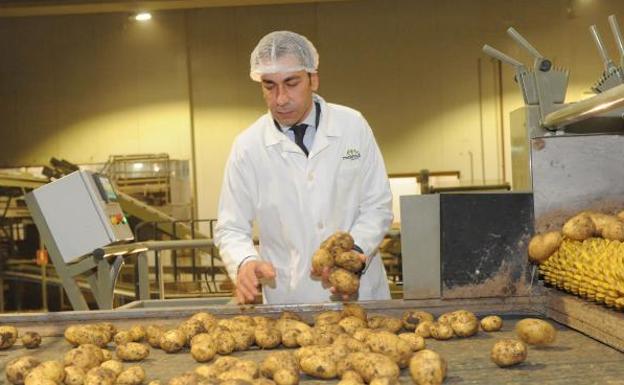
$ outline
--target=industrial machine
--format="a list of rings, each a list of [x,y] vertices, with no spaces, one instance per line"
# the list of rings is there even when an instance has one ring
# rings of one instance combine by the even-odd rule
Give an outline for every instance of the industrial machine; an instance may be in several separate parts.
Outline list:
[[[192,248],[208,248],[212,246],[212,239],[193,240],[153,241],[130,243],[134,238],[126,217],[122,210],[119,197],[113,185],[106,176],[88,171],[78,170],[51,183],[42,186],[25,195],[25,200],[69,299],[75,310],[88,310],[88,306],[83,294],[75,279],[79,275],[85,276],[100,309],[109,309],[113,308],[113,292],[117,278],[126,257],[137,257],[138,297],[144,300],[150,299],[147,251],[154,250]],[[159,288],[163,290],[162,265],[159,265]]]

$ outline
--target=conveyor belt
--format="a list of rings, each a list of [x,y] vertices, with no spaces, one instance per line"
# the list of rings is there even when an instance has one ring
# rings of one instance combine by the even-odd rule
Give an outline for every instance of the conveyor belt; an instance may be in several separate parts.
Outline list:
[[[494,313],[504,314],[505,323],[502,332],[490,333],[479,332],[475,337],[462,339],[457,338],[447,341],[426,340],[427,347],[439,353],[448,360],[448,374],[445,384],[564,384],[568,385],[593,384],[621,384],[624,377],[624,354],[563,325],[555,324],[558,334],[556,343],[550,347],[538,348],[530,347],[527,360],[523,364],[503,370],[490,361],[489,355],[492,345],[500,338],[514,338],[513,326],[519,318],[533,315],[545,305],[540,297],[522,298],[439,301],[440,300],[362,302],[371,314],[387,314],[396,316],[408,308],[419,308],[432,311],[437,315],[443,312],[460,308],[481,309],[478,315]],[[308,318],[318,311],[340,308],[341,304],[240,307],[234,306],[200,306],[196,303],[188,302],[186,308],[135,309],[116,311],[77,312],[34,315],[10,315],[0,316],[0,324],[10,322],[23,330],[56,331],[49,337],[45,337],[41,349],[27,352],[43,360],[57,359],[71,348],[59,334],[68,324],[86,321],[110,320],[121,328],[140,323],[146,325],[155,323],[174,326],[182,319],[199,310],[209,311],[221,316],[240,314],[257,315],[277,314],[282,310],[301,310]],[[187,350],[176,354],[167,354],[160,350],[152,349],[149,358],[139,363],[147,372],[148,380],[159,379],[164,383],[170,378],[198,366]],[[0,369],[12,358],[27,353],[21,346],[15,346],[0,355]],[[244,352],[236,352],[234,356],[260,361],[269,352],[256,349]],[[302,384],[335,384],[337,381],[322,381],[302,376]],[[412,384],[406,370],[402,370],[401,384]],[[503,310],[497,313],[496,307]]]

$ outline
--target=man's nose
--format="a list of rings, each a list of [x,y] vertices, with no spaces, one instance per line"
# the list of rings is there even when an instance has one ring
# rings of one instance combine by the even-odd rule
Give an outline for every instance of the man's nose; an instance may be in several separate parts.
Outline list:
[[[279,87],[276,101],[278,105],[282,105],[286,104],[289,100],[289,98],[286,89],[283,87]]]

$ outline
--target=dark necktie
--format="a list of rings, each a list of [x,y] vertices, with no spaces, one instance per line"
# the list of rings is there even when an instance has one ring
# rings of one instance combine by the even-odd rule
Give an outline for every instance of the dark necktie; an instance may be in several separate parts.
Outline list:
[[[305,145],[303,141],[306,129],[307,129],[308,125],[306,124],[300,124],[298,125],[292,126],[290,129],[294,132],[295,138],[295,142],[302,150],[305,154],[307,158],[308,155],[308,150]]]

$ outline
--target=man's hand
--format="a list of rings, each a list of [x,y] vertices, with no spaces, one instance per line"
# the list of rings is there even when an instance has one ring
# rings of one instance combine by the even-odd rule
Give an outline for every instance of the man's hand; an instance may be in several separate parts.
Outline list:
[[[252,303],[259,292],[258,288],[260,279],[273,279],[276,275],[274,267],[271,263],[264,261],[250,260],[252,261],[245,262],[240,268],[237,276],[236,291],[236,297],[239,304]]]
[[[325,266],[320,274],[314,271],[313,270],[312,274],[321,277],[324,287],[329,287],[330,291],[334,294],[342,296],[342,300],[346,301],[350,298],[350,294],[343,294],[337,291],[335,287],[333,287],[329,281],[329,276],[331,272],[331,268]],[[358,252],[358,256],[364,264],[364,268],[366,267],[366,263],[369,258],[365,255]]]

